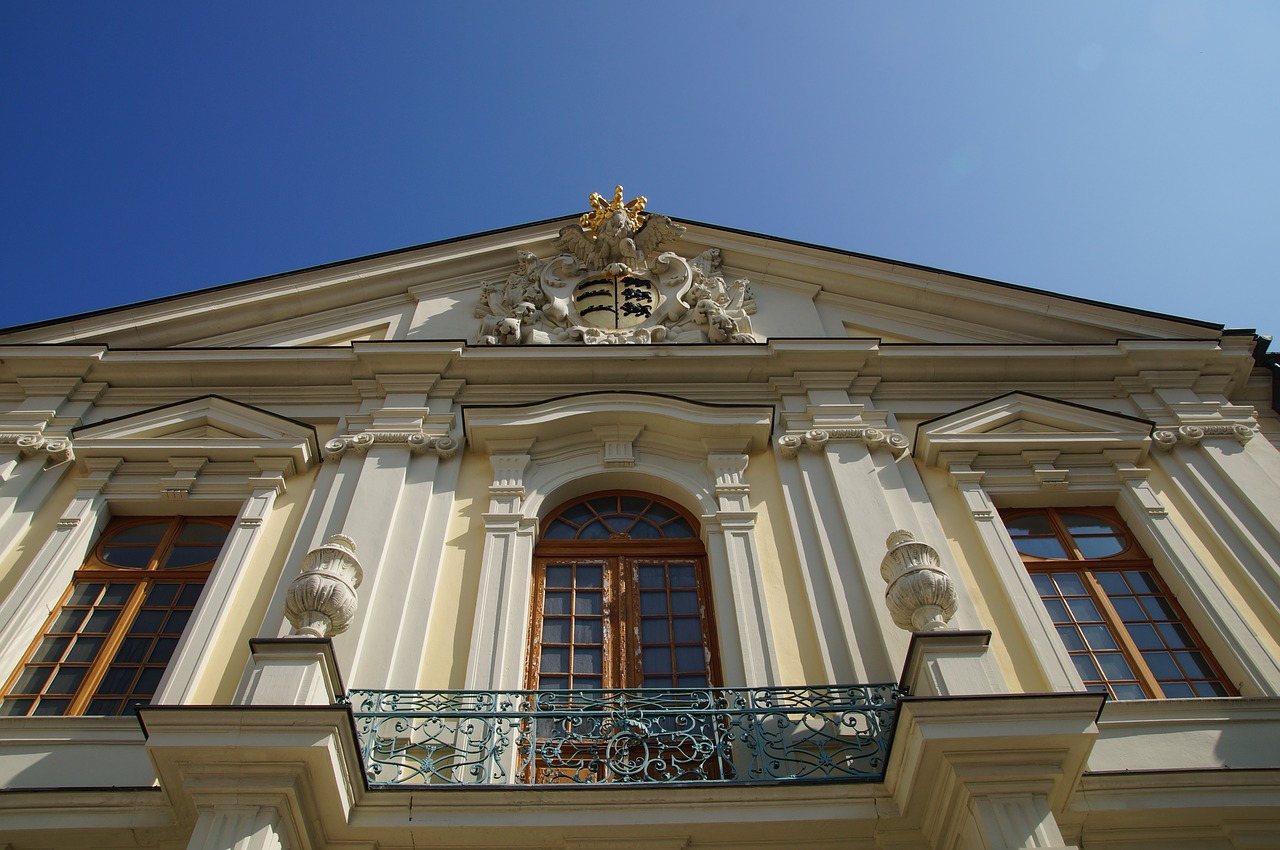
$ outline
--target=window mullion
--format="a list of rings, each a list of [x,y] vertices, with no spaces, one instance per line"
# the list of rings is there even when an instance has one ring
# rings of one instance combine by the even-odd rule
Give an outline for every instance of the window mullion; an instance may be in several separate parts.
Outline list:
[[[76,694],[68,707],[67,715],[81,715],[90,701],[99,684],[109,668],[110,663],[130,629],[134,620],[141,608],[151,584],[149,580],[139,580],[136,584],[100,649],[97,657],[90,667]]]
[[[1091,570],[1080,568],[1079,573],[1127,660],[1136,677],[1149,697],[1160,698],[1164,695],[1161,687],[1147,666],[1117,611]]]

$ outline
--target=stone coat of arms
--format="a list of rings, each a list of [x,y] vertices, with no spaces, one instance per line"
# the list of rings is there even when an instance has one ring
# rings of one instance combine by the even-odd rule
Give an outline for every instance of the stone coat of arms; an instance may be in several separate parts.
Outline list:
[[[727,282],[721,273],[720,249],[708,249],[690,260],[660,248],[661,244],[681,237],[687,228],[662,215],[645,213],[646,198],[640,197],[624,204],[621,185],[611,201],[595,193],[589,198],[592,208],[579,222],[562,228],[554,244],[562,253],[546,261],[527,251],[518,251],[516,271],[504,280],[483,281],[481,301],[475,312],[481,323],[475,342],[484,345],[698,343],[749,343],[761,341],[751,333],[750,318],[756,311],[747,279]]]

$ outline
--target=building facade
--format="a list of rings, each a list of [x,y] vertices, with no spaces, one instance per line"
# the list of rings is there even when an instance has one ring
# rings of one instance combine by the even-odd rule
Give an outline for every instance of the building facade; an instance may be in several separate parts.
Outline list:
[[[1280,434],[1269,340],[1248,332],[654,215],[619,190],[584,214],[0,332],[0,830],[0,848],[635,848],[1216,848],[1280,847]]]

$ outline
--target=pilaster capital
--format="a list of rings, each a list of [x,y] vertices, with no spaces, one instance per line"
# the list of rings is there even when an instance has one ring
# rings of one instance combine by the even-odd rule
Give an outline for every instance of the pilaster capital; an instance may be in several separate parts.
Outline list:
[[[896,459],[901,457],[909,451],[910,445],[906,437],[895,431],[867,426],[816,428],[801,432],[785,434],[777,440],[778,449],[784,457],[795,458],[803,447],[815,452],[823,452],[831,442],[863,442],[870,451],[880,448],[887,448]]]
[[[12,446],[22,457],[32,457],[42,453],[55,465],[74,458],[73,445],[68,437],[49,437],[37,432],[0,432],[0,449],[7,445]]]
[[[376,445],[397,445],[406,447],[413,456],[433,452],[442,459],[452,458],[459,449],[459,441],[446,434],[436,435],[417,430],[381,431],[367,430],[356,434],[339,436],[327,442],[323,447],[324,457],[328,460],[336,460],[349,450],[364,454]]]

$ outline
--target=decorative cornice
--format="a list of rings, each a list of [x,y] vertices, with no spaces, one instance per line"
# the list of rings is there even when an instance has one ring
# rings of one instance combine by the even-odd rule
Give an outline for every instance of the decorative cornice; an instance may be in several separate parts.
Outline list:
[[[421,431],[366,431],[358,434],[336,437],[325,444],[323,450],[325,459],[332,460],[339,459],[348,449],[361,453],[366,452],[376,444],[395,445],[404,445],[416,456],[433,450],[441,459],[453,458],[459,447],[458,441],[447,435],[429,435]]]
[[[1183,425],[1175,429],[1161,429],[1154,431],[1152,436],[1156,446],[1165,451],[1170,451],[1180,443],[1192,446],[1199,445],[1203,439],[1226,437],[1234,438],[1242,445],[1247,443],[1255,435],[1255,430],[1249,425],[1238,423],[1230,424],[1213,424]]]
[[[0,446],[7,445],[14,445],[23,457],[30,457],[40,453],[47,454],[54,463],[60,463],[74,458],[74,451],[70,440],[64,437],[47,438],[39,434],[6,432],[0,434]]]
[[[784,457],[795,458],[802,446],[816,452],[822,452],[830,441],[861,441],[871,450],[882,447],[887,448],[896,458],[904,455],[909,449],[909,443],[906,437],[897,432],[871,427],[843,427],[826,429],[812,429],[802,433],[784,435],[778,439],[777,444]]]

